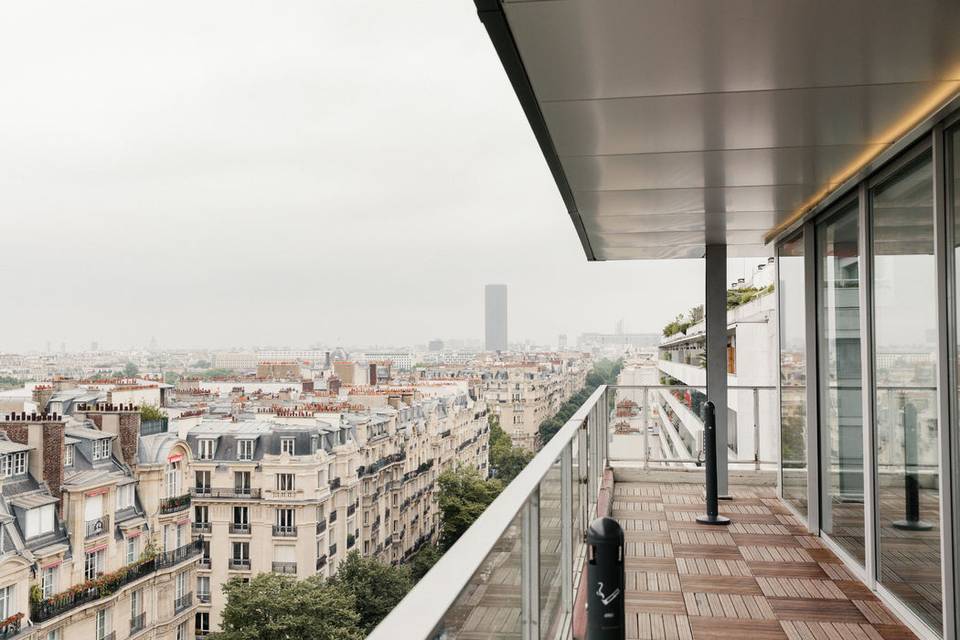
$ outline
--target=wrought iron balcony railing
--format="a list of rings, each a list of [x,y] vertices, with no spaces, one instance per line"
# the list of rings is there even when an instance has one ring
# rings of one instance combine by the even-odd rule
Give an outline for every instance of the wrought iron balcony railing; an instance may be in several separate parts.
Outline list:
[[[86,538],[90,538],[102,535],[108,532],[110,528],[109,524],[110,520],[108,515],[104,515],[100,517],[86,521],[85,526]]]
[[[130,622],[130,633],[133,634],[142,630],[145,628],[146,618],[146,613],[145,611],[131,617]]]
[[[177,549],[158,554],[152,558],[142,560],[109,574],[102,575],[95,579],[31,604],[31,619],[34,623],[43,622],[84,605],[114,594],[121,588],[159,570],[174,566],[199,555],[202,551],[202,541],[196,540]]]
[[[162,500],[160,506],[160,514],[167,514],[182,511],[189,508],[191,501],[191,494],[187,493],[182,495],[167,498]]]
[[[193,592],[188,592],[175,599],[174,606],[175,611],[179,613],[193,605]]]
[[[275,573],[296,575],[297,571],[297,562],[282,562],[274,561],[272,564],[272,571]]]
[[[278,537],[297,537],[297,527],[293,525],[273,525],[273,536]]]
[[[239,487],[227,488],[195,487],[191,489],[191,495],[196,499],[259,499],[262,491],[258,488],[244,487]]]

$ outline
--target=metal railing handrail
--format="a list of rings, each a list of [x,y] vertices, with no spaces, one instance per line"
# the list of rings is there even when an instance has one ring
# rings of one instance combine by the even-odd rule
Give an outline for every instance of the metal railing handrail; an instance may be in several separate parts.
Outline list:
[[[512,523],[565,449],[577,436],[582,425],[596,404],[606,398],[607,385],[600,385],[516,477],[487,508],[407,595],[368,636],[368,640],[393,640],[400,629],[407,638],[428,638],[489,555],[503,534]]]

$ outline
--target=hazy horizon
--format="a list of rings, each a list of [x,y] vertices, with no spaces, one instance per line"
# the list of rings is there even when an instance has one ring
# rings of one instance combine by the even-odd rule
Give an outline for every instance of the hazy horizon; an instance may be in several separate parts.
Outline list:
[[[155,336],[161,345],[215,349],[237,345],[418,344],[436,337],[482,336],[482,286],[489,282],[509,285],[510,340],[553,344],[560,333],[609,332],[620,318],[632,332],[653,332],[703,298],[703,261],[588,263],[532,133],[471,2],[422,3],[166,3],[162,5],[21,3],[5,6],[0,29],[0,57],[7,91],[0,109],[0,205],[4,212],[0,272],[3,276],[1,351],[43,350],[47,342],[82,349],[95,340],[106,350],[145,345]]]

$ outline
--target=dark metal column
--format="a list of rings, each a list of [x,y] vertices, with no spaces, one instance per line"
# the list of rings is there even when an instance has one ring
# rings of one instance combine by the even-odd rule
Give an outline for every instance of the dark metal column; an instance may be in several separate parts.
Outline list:
[[[727,341],[727,252],[725,244],[707,244],[705,256],[705,306],[707,399],[713,403],[716,411],[717,467],[717,486],[719,495],[723,497],[729,495],[728,480],[728,442]]]

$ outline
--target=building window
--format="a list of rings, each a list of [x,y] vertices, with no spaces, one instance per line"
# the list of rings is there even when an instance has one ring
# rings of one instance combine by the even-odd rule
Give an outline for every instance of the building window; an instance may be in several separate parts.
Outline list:
[[[276,509],[276,523],[279,528],[284,531],[292,531],[295,527],[295,510],[287,508],[285,509]]]
[[[74,445],[65,445],[64,464],[65,467],[72,467],[74,463]]]
[[[105,640],[108,634],[107,627],[108,627],[107,614],[107,609],[101,609],[96,613],[95,620],[95,636],[96,640]]]
[[[195,616],[195,633],[197,636],[206,635],[209,633],[209,612],[197,612]]]
[[[42,569],[41,578],[41,591],[44,598],[50,598],[56,591],[57,586],[58,566],[50,566]]]
[[[50,504],[28,510],[26,520],[26,537],[31,538],[52,532],[55,526],[55,505]]]
[[[97,440],[93,441],[93,461],[105,460],[110,458],[110,448],[111,440],[107,438]]]
[[[242,495],[248,495],[251,491],[251,474],[247,470],[242,472],[235,472],[234,477],[234,482],[235,492]]]
[[[212,460],[214,457],[214,445],[215,441],[212,439],[202,439],[198,441],[198,460]]]
[[[103,571],[104,565],[104,550],[101,549],[96,551],[86,553],[85,555],[84,576],[86,580],[91,580],[97,577]]]
[[[206,505],[195,505],[195,523],[199,525],[204,525],[209,523],[209,507]]]
[[[237,460],[248,461],[253,460],[254,440],[246,439],[242,440],[237,440]]]
[[[184,622],[177,626],[176,640],[188,640],[189,637],[187,624],[188,623]]]
[[[210,576],[198,576],[197,581],[197,591],[198,597],[202,600],[208,600],[210,596]]]
[[[188,573],[187,571],[183,571],[176,574],[175,581],[175,596],[176,600],[180,600],[186,593],[186,588]]]
[[[139,536],[134,537],[128,537],[125,544],[126,558],[126,563],[131,564],[137,560],[138,554],[138,546]]]
[[[22,475],[26,473],[27,467],[27,452],[16,452],[5,455],[0,462],[0,475],[5,478],[9,477]]]
[[[118,486],[116,496],[116,510],[120,510],[134,506],[135,489],[135,485],[133,483],[125,485]]]
[[[201,471],[195,471],[195,491],[198,493],[208,493],[211,485],[211,474],[209,470]]]
[[[244,506],[233,506],[233,524],[245,525],[249,524],[248,515],[248,508]]]
[[[249,543],[245,542],[233,542],[233,560],[236,562],[245,563],[249,563]]]
[[[791,503],[802,515],[807,515],[808,489],[806,447],[807,436],[806,423],[806,360],[804,262],[804,240],[803,235],[782,245],[778,252],[780,345],[780,375],[781,391],[780,395],[782,482],[783,498]]]
[[[277,474],[276,479],[277,489],[283,491],[292,491],[295,487],[295,474],[283,473],[281,474]]]
[[[284,438],[280,440],[281,448],[281,453],[285,453],[291,455],[295,455],[295,438]]]
[[[48,632],[46,636],[46,640],[62,640],[61,628],[56,628],[58,629],[53,629]]]
[[[181,465],[180,461],[175,461],[168,464],[165,471],[165,475],[166,497],[176,497],[181,495]]]
[[[131,608],[131,626],[134,626],[135,619],[143,612],[143,593],[141,589],[138,589],[131,592],[130,602]]]
[[[6,619],[15,613],[15,604],[14,595],[15,585],[10,585],[6,587],[0,588],[0,619]]]

